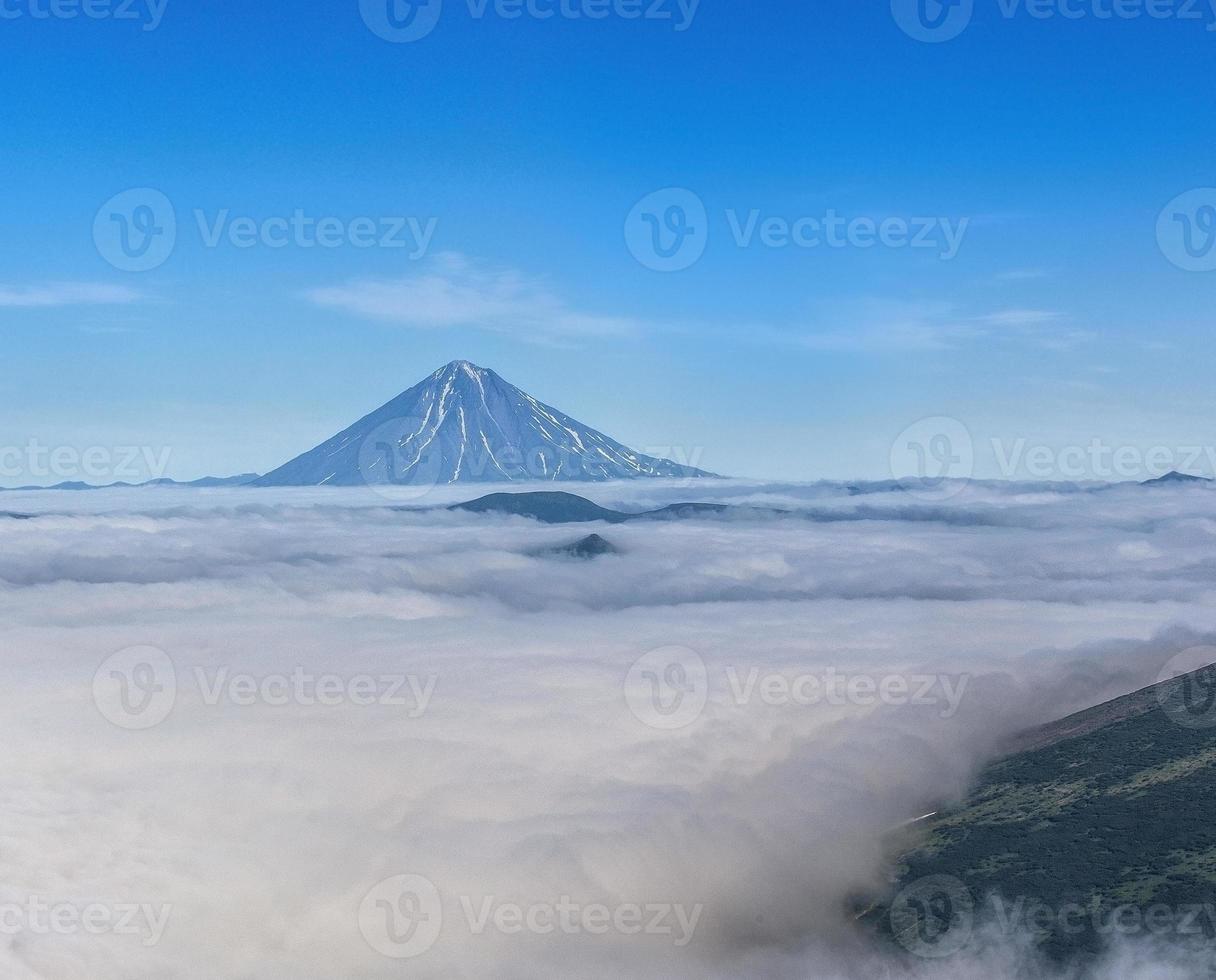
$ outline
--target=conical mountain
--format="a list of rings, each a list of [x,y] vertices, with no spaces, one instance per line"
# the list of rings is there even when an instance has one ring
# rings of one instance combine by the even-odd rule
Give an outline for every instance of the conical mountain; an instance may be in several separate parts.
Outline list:
[[[714,475],[670,460],[640,454],[511,385],[494,372],[465,361],[454,361],[338,434],[258,480],[257,486],[293,486],[424,485],[526,481],[600,481],[624,479],[709,477]]]

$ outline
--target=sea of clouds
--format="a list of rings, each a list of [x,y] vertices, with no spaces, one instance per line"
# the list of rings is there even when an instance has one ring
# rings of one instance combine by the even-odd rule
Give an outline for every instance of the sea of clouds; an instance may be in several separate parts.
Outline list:
[[[1035,954],[1016,941],[934,962],[893,954],[853,920],[851,900],[882,889],[891,871],[891,830],[959,796],[1015,732],[1157,681],[1172,657],[1216,634],[1216,495],[1200,487],[1065,488],[975,485],[951,494],[716,482],[582,487],[598,504],[635,510],[688,499],[772,505],[796,514],[601,526],[544,526],[529,520],[425,509],[474,495],[466,488],[395,500],[384,491],[147,489],[2,494],[0,507],[35,519],[0,519],[0,692],[0,975],[15,980],[153,978],[632,978],[1014,976]],[[1129,941],[1102,967],[1106,976],[1187,976],[1194,966]],[[622,552],[584,563],[538,553],[597,530]]]

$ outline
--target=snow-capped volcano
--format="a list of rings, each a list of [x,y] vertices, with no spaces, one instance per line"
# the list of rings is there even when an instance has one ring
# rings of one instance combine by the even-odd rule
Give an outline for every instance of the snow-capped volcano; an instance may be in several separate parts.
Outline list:
[[[490,371],[466,361],[454,361],[326,442],[259,479],[255,486],[287,486],[424,485],[542,480],[555,481],[597,481],[654,477],[706,477],[714,475],[670,460],[636,453],[618,442],[539,401]]]

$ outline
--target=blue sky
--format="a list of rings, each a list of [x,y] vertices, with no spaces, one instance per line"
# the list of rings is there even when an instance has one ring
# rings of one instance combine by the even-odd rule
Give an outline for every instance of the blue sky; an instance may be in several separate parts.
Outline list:
[[[1216,266],[1208,233],[1216,188],[1216,16],[1206,2],[1157,0],[1160,17],[1109,16],[1112,0],[1049,0],[1035,15],[1012,0],[977,0],[960,36],[932,44],[909,35],[888,2],[665,2],[634,19],[627,0],[566,0],[567,12],[547,19],[449,0],[426,37],[394,44],[374,34],[357,0],[288,5],[135,0],[130,20],[94,0],[94,16],[45,16],[50,0],[0,2],[0,123],[6,214],[0,233],[0,321],[6,338],[0,446],[170,448],[169,476],[266,470],[309,448],[453,358],[470,358],[593,426],[640,448],[679,446],[719,473],[792,479],[887,477],[899,434],[925,416],[957,419],[972,436],[979,475],[1005,475],[991,450],[1016,446],[1192,447],[1212,444],[1214,271],[1188,270],[1176,236],[1189,221],[1198,269]],[[160,193],[177,219],[174,247],[154,269],[115,268],[111,198],[143,187]],[[678,271],[657,271],[633,255],[642,200],[655,223],[674,199],[704,206],[700,258]],[[242,249],[222,223],[217,245],[205,240],[222,218],[272,221],[329,219],[340,246],[326,249],[278,224]],[[833,214],[854,231],[842,247],[784,245],[779,223],[826,221]],[[930,248],[873,244],[866,222],[923,231]],[[394,232],[398,218],[432,232],[425,240]],[[754,215],[756,233],[741,245],[737,233]],[[54,482],[6,473],[0,483]],[[959,236],[948,257],[943,228]]]

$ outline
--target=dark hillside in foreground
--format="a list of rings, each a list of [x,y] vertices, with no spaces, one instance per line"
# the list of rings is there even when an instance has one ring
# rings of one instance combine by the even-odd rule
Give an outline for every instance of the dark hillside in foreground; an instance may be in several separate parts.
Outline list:
[[[864,915],[881,931],[917,955],[960,954],[999,937],[1028,937],[1043,960],[1084,970],[1096,963],[1113,936],[1187,947],[1204,967],[1216,969],[1216,668],[1209,667],[1061,720],[1025,736],[1022,750],[991,766],[967,801],[927,821],[928,834],[919,849],[905,856],[892,895]]]

